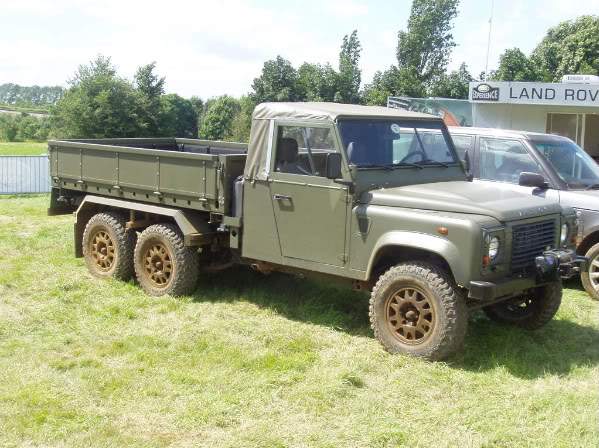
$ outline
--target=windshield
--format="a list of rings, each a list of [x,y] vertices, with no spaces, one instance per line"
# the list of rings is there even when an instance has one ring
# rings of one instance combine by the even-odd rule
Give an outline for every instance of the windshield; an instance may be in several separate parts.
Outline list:
[[[457,162],[455,155],[447,141],[446,133],[442,132],[442,122],[427,122],[413,121],[352,119],[339,121],[339,128],[343,144],[351,164],[364,168],[371,167],[416,166],[420,167],[453,164]]]
[[[593,159],[581,148],[573,142],[569,140],[533,141],[531,142],[541,154],[549,161],[563,181],[566,182],[569,188],[578,189],[587,188],[591,187],[595,188],[599,187],[599,167]]]

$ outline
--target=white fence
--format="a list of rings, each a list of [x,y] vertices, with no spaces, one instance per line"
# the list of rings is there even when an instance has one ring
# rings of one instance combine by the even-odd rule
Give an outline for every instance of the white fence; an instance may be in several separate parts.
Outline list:
[[[48,158],[45,154],[40,156],[0,156],[0,194],[46,193],[50,191],[50,183]]]

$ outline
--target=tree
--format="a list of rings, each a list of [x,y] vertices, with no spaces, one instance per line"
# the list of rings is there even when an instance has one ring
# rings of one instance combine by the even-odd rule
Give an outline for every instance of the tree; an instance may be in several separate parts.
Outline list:
[[[147,135],[147,125],[142,121],[143,111],[139,96],[132,83],[118,76],[110,58],[100,55],[87,65],[81,65],[70,82],[70,87],[65,94],[51,110],[51,118],[53,125],[54,133],[59,137],[82,138],[129,137],[137,137]]]
[[[139,67],[134,76],[134,84],[140,96],[140,102],[142,118],[146,126],[146,131],[148,135],[158,135],[161,126],[160,122],[162,113],[161,106],[161,97],[164,93],[165,78],[157,76],[154,72],[157,63],[153,62],[152,63]]]
[[[346,103],[360,103],[360,98],[359,92],[361,81],[361,71],[359,67],[359,63],[361,51],[361,45],[357,35],[357,30],[355,30],[349,35],[344,36],[339,57],[339,65],[338,90],[334,101]]]
[[[260,77],[254,79],[252,86],[253,91],[250,95],[252,99],[256,104],[270,101],[278,102],[285,101],[295,101],[298,99],[296,83],[297,81],[297,73],[289,61],[278,55],[274,60],[265,61]]]
[[[183,98],[176,94],[167,94],[159,97],[159,103],[157,111],[158,121],[158,127],[157,132],[152,135],[174,137],[195,138],[198,134],[198,116],[193,104],[190,100]]]
[[[396,66],[392,66],[387,70],[383,72],[375,72],[372,83],[365,86],[363,94],[363,100],[368,105],[386,105],[388,96],[424,97],[426,93],[426,89],[413,68],[407,67],[399,70]]]
[[[201,127],[202,118],[205,111],[205,106],[204,101],[200,98],[196,96],[192,96],[190,99],[192,105],[195,111],[197,119],[196,124],[196,128],[199,130]],[[196,136],[197,138],[197,134],[196,132]]]
[[[457,71],[453,71],[449,74],[443,74],[436,80],[434,82],[429,91],[429,96],[458,99],[467,99],[469,94],[469,82],[473,81],[474,79],[469,72],[465,63],[462,63]]]
[[[565,74],[590,74],[599,75],[599,16],[581,16],[574,20],[562,22],[555,27],[548,30],[547,34],[533,52],[532,59],[544,69],[546,80],[559,81]]]
[[[0,103],[25,107],[46,107],[55,104],[62,96],[64,92],[64,88],[59,86],[22,86],[10,83],[0,85]]]
[[[410,69],[418,80],[426,84],[430,82],[435,78],[444,74],[451,52],[455,44],[451,31],[452,27],[452,21],[457,15],[457,7],[460,0],[413,0],[411,11],[406,31],[399,31],[398,36],[397,57],[399,70]]]
[[[229,139],[236,142],[249,142],[252,115],[255,105],[249,96],[242,96],[239,100],[239,109],[233,119],[231,126],[231,132],[230,137],[225,135],[225,139]]]
[[[206,104],[206,109],[200,131],[200,137],[212,140],[220,140],[231,139],[233,128],[233,123],[236,115],[240,110],[240,106],[236,98],[225,95],[209,100]]]
[[[304,101],[333,101],[338,88],[338,75],[328,62],[326,65],[306,63],[300,66],[297,72],[297,80],[296,85],[297,99]]]
[[[495,71],[491,73],[490,79],[500,81],[539,81],[543,80],[543,74],[536,63],[529,58],[518,48],[513,48],[505,51],[500,57],[499,64],[499,68]]]

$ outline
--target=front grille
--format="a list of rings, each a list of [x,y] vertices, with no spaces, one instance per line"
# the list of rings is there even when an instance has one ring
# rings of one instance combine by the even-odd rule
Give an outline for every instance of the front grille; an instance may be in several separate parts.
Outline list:
[[[541,255],[548,247],[553,248],[555,243],[555,221],[550,220],[535,223],[515,225],[512,229],[512,256],[511,269],[513,273],[526,271],[533,267],[535,257]]]

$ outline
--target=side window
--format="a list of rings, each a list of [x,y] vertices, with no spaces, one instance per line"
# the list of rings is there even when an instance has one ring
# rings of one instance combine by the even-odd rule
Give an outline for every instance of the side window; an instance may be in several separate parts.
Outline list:
[[[320,127],[279,126],[276,146],[275,171],[285,173],[302,175],[321,176],[325,176],[326,155],[330,152],[336,152],[335,140],[332,128]]]
[[[465,135],[452,135],[451,137],[453,141],[460,160],[465,160],[465,154],[468,150],[470,158],[474,154],[472,153],[473,145],[473,137]]]
[[[514,183],[518,184],[520,172],[526,172],[540,173],[540,169],[523,144],[516,140],[492,138],[482,138],[480,146],[480,178],[483,179]]]

